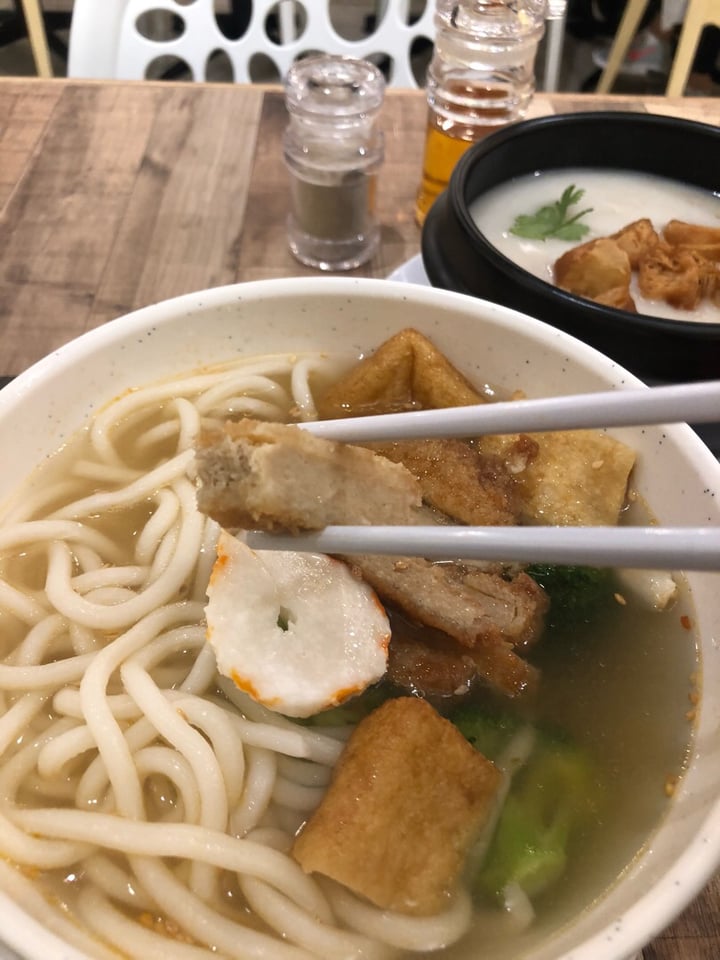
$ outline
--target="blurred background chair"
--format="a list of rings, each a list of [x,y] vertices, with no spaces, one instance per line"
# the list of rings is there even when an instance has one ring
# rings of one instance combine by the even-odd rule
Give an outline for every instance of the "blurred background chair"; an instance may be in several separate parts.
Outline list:
[[[41,77],[52,77],[52,70],[48,42],[39,0],[21,0],[22,7],[37,74]]]
[[[219,13],[220,4],[211,0],[75,0],[70,34],[68,76],[96,78],[140,79],[171,75],[174,69],[194,80],[208,80],[220,65],[226,70],[223,78],[240,82],[273,81],[282,78],[295,59],[310,52],[323,51],[371,59],[384,69],[390,86],[415,87],[425,82],[413,55],[420,47],[432,46],[434,3],[428,1],[419,17],[413,18],[411,0],[379,0],[365,36],[349,39],[338,32],[331,15],[331,4],[317,0],[256,0],[250,5],[227,2],[228,12],[224,18]]]
[[[649,5],[650,0],[628,0],[609,52],[608,58],[597,85],[597,93],[609,93],[616,80],[621,67],[627,55],[633,40],[637,34],[640,23]]]
[[[700,45],[703,32],[706,26],[720,27],[720,0],[689,0],[672,65],[666,90],[667,96],[678,96],[684,93],[696,53]]]
[[[720,0],[688,0],[684,13],[677,46],[671,63],[665,94],[671,96],[681,96],[685,91],[689,74],[705,27],[711,25],[720,26]],[[628,0],[596,89],[598,93],[605,94],[611,91],[651,0]]]

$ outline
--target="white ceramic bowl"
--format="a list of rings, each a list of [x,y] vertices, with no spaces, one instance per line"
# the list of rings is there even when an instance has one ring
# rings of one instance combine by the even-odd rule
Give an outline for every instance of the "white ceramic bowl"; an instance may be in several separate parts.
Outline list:
[[[54,451],[99,407],[129,387],[241,354],[311,350],[366,351],[406,325],[427,333],[470,379],[490,379],[501,389],[523,388],[529,396],[641,387],[641,383],[615,363],[563,333],[506,308],[441,290],[384,281],[324,277],[257,282],[206,291],[148,307],[86,334],[35,365],[0,393],[0,448],[6,452],[0,477],[0,499],[16,488],[37,464]],[[642,856],[629,866],[619,882],[587,911],[531,948],[527,960],[624,960],[659,933],[701,890],[720,863],[720,594],[717,574],[689,576],[702,643],[704,694],[692,759],[663,823]],[[635,483],[662,524],[720,524],[720,466],[688,426],[615,431],[640,454]],[[2,895],[0,899],[0,937],[24,957],[40,960],[79,960],[79,956]]]

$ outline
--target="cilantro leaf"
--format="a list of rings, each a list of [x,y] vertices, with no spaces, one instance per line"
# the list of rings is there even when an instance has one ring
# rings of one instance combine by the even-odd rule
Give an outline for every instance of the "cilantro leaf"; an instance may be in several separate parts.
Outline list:
[[[577,241],[587,234],[590,228],[587,224],[580,222],[581,218],[591,212],[593,208],[588,208],[569,216],[569,209],[580,201],[585,191],[570,184],[563,192],[559,201],[541,207],[532,214],[522,214],[516,217],[510,230],[511,234],[524,238],[545,240],[550,237],[568,241]]]

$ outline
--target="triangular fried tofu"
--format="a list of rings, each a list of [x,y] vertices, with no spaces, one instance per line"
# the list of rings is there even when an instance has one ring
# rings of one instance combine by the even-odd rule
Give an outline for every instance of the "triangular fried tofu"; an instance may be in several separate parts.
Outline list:
[[[329,389],[317,404],[321,419],[328,419],[420,409],[433,409],[482,403],[484,399],[437,348],[423,335],[414,329],[408,328],[391,337],[355,367],[339,382]]]

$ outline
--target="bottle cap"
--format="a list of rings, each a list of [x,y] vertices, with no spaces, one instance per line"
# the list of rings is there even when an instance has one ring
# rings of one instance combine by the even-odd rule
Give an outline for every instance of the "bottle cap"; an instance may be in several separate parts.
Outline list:
[[[470,44],[475,40],[486,41],[492,37],[509,39],[542,29],[547,15],[547,0],[438,0],[436,8],[436,24],[446,37],[450,33],[455,34],[458,39]]]
[[[357,123],[375,115],[382,105],[385,87],[385,80],[380,70],[368,61],[339,56],[321,54],[298,60],[290,69],[285,80],[285,97],[287,108],[291,115],[316,122]]]

